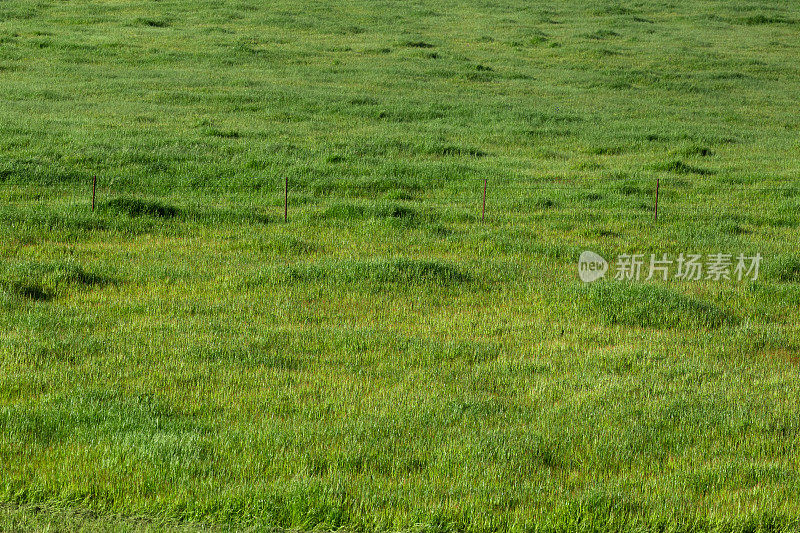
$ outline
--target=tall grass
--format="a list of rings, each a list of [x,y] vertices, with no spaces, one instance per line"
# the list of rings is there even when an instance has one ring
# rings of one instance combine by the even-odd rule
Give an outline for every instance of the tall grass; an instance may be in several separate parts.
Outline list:
[[[798,7],[792,2],[586,2],[284,2],[28,2],[0,2],[0,446],[0,530],[262,529],[462,532],[521,531],[792,531],[800,529],[799,440],[800,160],[797,156]],[[576,262],[584,249],[602,254],[762,253],[764,265],[757,281],[579,282]],[[289,222],[283,222],[284,179],[289,178]],[[660,181],[659,222],[653,222],[655,180]],[[483,180],[488,180],[486,222],[482,221]],[[98,176],[96,211],[91,210],[92,179]]]

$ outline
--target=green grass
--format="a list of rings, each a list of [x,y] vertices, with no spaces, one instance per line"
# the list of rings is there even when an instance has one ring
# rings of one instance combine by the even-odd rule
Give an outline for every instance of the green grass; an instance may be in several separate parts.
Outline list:
[[[0,8],[0,530],[318,530],[468,532],[575,531],[772,532],[800,530],[800,151],[799,7],[789,1],[560,2],[315,2],[29,2],[6,0]],[[761,253],[765,261],[758,281],[579,282],[576,262],[584,249],[612,259],[618,254]],[[289,223],[284,223],[284,179],[289,178]],[[482,222],[483,180],[488,179],[486,220]],[[659,221],[653,222],[656,180],[659,184]],[[91,189],[97,175],[96,210],[91,210]]]

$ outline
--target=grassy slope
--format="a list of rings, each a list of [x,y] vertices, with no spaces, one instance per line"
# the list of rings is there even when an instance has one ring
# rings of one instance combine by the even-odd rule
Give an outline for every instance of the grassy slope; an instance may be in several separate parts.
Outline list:
[[[800,294],[798,117],[800,12],[791,2],[645,2],[621,8],[610,2],[384,3],[131,2],[10,2],[0,5],[0,198],[0,501],[0,527],[145,528],[203,523],[311,528],[470,530],[549,528],[565,530],[664,525],[689,530],[796,529],[800,508],[798,371]],[[574,278],[577,255],[587,247],[610,257],[619,252],[744,252],[765,254],[767,271],[757,283],[666,283],[585,288]],[[283,175],[292,183],[292,221],[280,224]],[[488,224],[479,224],[480,178],[491,178]],[[662,222],[651,224],[653,181],[662,177]],[[100,175],[100,207],[88,212],[87,183]]]

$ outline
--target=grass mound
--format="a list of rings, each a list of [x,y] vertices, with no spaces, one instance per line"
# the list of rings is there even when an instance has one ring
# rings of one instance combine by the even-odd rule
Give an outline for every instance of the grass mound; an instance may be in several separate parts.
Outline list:
[[[535,209],[539,210],[543,210],[555,208],[559,207],[559,202],[551,198],[547,197],[540,197],[533,200],[532,204]]]
[[[737,316],[712,303],[699,300],[668,288],[655,285],[610,282],[586,286],[584,290],[587,297],[589,309],[609,325],[618,325],[645,328],[663,329],[677,329],[700,328],[716,329],[726,325],[738,323]]]
[[[142,434],[152,437],[170,430],[187,429],[189,420],[175,412],[152,393],[138,395],[105,390],[82,390],[67,396],[54,397],[26,406],[11,406],[0,409],[0,430],[19,439],[30,446],[50,446],[68,439],[92,439],[101,434],[121,444],[125,444],[125,438]]]
[[[734,20],[735,23],[747,26],[770,25],[776,24],[795,25],[800,24],[799,20],[779,15],[771,15],[760,13],[759,14],[738,18]]]
[[[133,217],[151,217],[168,219],[176,217],[180,214],[180,210],[176,207],[156,201],[124,197],[107,201],[100,206],[101,211],[123,214]]]
[[[444,157],[468,157],[479,158],[486,157],[488,154],[484,151],[478,148],[465,146],[434,144],[425,147],[425,153],[435,156]]]
[[[693,166],[679,160],[674,160],[666,163],[655,165],[654,169],[658,171],[667,172],[682,175],[688,175],[692,174],[699,175],[710,175],[714,173],[711,170]]]
[[[71,288],[88,288],[110,284],[113,280],[109,276],[88,271],[81,266],[71,261],[48,263],[28,262],[7,266],[4,271],[0,271],[0,289],[12,296],[33,301],[47,301],[59,294]]]
[[[349,203],[336,203],[313,215],[311,219],[319,221],[339,221],[370,220],[387,221],[409,226],[417,226],[427,218],[416,209],[399,204],[389,203],[374,205],[364,205]]]
[[[767,270],[768,277],[776,281],[785,282],[800,283],[800,257],[794,256],[781,256],[772,261]]]
[[[634,196],[649,195],[652,191],[647,190],[642,183],[635,180],[628,179],[621,183],[616,186],[616,190],[621,194],[625,196]]]
[[[5,290],[11,294],[24,299],[34,301],[48,301],[54,296],[40,285],[35,283],[28,283],[16,281],[13,281],[5,285]]]
[[[293,265],[278,270],[276,275],[279,279],[291,282],[318,282],[351,283],[364,282],[382,284],[427,284],[441,286],[455,286],[473,281],[471,274],[452,264],[435,260],[415,260],[402,258],[393,260],[326,262],[322,263]]]
[[[406,40],[401,42],[401,46],[412,48],[420,48],[427,49],[436,47],[432,44],[421,40]]]

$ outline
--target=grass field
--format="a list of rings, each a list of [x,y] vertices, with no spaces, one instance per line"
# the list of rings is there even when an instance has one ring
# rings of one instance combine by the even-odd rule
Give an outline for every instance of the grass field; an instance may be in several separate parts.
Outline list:
[[[787,0],[693,1],[354,1],[2,0],[0,12],[0,530],[126,530],[267,529],[442,532],[627,531],[771,532],[800,530],[800,5]],[[610,260],[619,254],[762,254],[762,273],[756,281],[579,281],[578,258],[587,249]],[[284,224],[284,179],[289,178],[289,222]],[[97,206],[91,211],[92,178],[97,176]],[[487,180],[486,221],[482,221],[483,180]],[[653,220],[658,179],[659,221]]]

